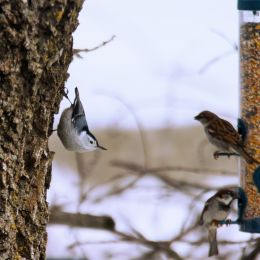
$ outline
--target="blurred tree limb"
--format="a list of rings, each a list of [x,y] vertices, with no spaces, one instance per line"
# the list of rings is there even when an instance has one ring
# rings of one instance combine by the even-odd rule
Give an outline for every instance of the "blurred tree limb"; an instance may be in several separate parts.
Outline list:
[[[146,238],[140,233],[138,232],[133,233],[135,234],[127,234],[127,233],[115,230],[110,230],[111,233],[115,235],[118,240],[101,241],[97,242],[76,242],[72,244],[67,248],[72,249],[76,247],[88,244],[95,244],[93,243],[103,244],[125,242],[131,243],[140,244],[151,249],[152,249],[153,252],[157,252],[159,251],[163,252],[169,257],[173,259],[180,260],[184,259],[176,252],[176,251],[172,249],[172,242],[170,241],[153,241]]]
[[[50,215],[49,224],[59,224],[71,226],[73,227],[90,228],[109,230],[114,230],[115,226],[115,223],[113,219],[109,216],[96,216],[88,214],[74,213],[63,212],[59,207],[58,207],[53,206],[50,210]]]
[[[198,174],[205,174],[224,175],[235,175],[236,173],[234,172],[222,170],[209,169],[201,168],[190,167],[174,166],[153,167],[151,167],[145,168],[141,166],[131,162],[121,161],[117,160],[113,160],[112,162],[111,160],[111,166],[117,167],[120,168],[127,168],[127,169],[139,172],[156,173],[163,172],[176,171],[180,171],[193,173]]]

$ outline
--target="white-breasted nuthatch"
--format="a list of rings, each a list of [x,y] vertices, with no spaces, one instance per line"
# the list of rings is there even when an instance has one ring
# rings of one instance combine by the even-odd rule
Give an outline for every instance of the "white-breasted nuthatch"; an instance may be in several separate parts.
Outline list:
[[[80,100],[79,96],[79,92],[76,86],[75,91],[75,98],[73,104],[69,107],[63,111],[58,125],[57,132],[58,135],[65,148],[71,151],[78,152],[83,152],[92,151],[98,148],[105,150],[107,149],[101,146],[100,146],[97,140],[93,134],[89,130],[85,114],[84,109]]]

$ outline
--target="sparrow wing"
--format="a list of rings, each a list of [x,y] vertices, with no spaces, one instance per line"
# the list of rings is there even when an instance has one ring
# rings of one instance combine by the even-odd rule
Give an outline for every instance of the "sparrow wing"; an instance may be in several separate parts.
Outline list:
[[[204,223],[204,219],[203,221],[204,214],[209,208],[210,202],[211,204],[212,197],[210,198],[206,201],[202,212],[200,217],[199,224],[199,225],[203,225]]]
[[[214,137],[219,140],[229,144],[232,145],[236,145],[240,143],[240,137],[238,133],[232,125],[232,124],[225,120],[220,118],[217,119],[219,120],[214,120],[208,127],[208,132]]]
[[[75,97],[74,101],[72,105],[73,107],[72,118],[72,122],[79,133],[80,133],[85,130],[86,131],[88,131],[88,126],[85,115],[84,109],[80,100],[79,93],[77,87],[75,89]]]

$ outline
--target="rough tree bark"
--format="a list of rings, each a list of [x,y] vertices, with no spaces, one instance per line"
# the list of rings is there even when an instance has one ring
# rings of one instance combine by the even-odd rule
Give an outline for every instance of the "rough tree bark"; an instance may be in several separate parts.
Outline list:
[[[54,114],[58,112],[59,105],[63,95],[64,83],[68,77],[67,70],[72,58],[72,33],[78,25],[77,17],[84,0],[0,0],[0,138],[0,259],[44,259],[47,239],[46,227],[48,220],[48,206],[46,200],[46,192],[50,184],[53,153],[48,149],[48,138],[52,132]]]

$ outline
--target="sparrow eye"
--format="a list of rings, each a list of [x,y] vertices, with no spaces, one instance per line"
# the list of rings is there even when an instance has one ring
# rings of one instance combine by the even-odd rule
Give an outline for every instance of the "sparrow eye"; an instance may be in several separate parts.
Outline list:
[[[94,141],[90,140],[90,144],[93,144],[93,142]]]

